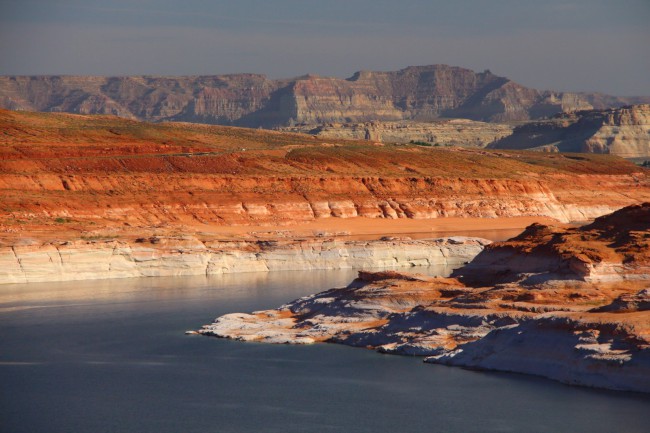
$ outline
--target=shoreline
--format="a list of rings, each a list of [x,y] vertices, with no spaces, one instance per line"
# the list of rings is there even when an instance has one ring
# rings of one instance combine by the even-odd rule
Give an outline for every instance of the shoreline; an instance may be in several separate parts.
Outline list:
[[[650,314],[650,252],[647,240],[650,236],[650,202],[627,207],[578,227],[551,227],[538,224],[529,226],[522,234],[509,241],[490,243],[472,260],[454,270],[448,278],[389,271],[378,272],[360,271],[357,278],[345,287],[327,290],[285,303],[275,309],[222,315],[195,333],[237,340],[281,344],[308,344],[328,342],[372,349],[384,353],[425,357],[425,362],[473,368],[534,374],[571,384],[650,393],[650,335],[648,329]]]
[[[491,241],[479,238],[453,237],[422,240],[403,239],[393,237],[382,240],[368,241],[345,240],[330,238],[311,240],[203,241],[193,237],[154,237],[128,242],[111,240],[94,242],[71,242],[53,243],[37,246],[16,246],[0,248],[0,284],[60,281],[97,280],[101,279],[168,276],[213,275],[247,272],[266,272],[299,270],[371,268],[398,268],[435,265],[458,266],[473,259]]]
[[[360,268],[397,268],[443,264],[439,256],[444,248],[445,259],[455,266],[470,260],[490,241],[503,240],[517,235],[530,224],[543,222],[561,224],[551,218],[543,217],[400,219],[352,218],[323,218],[308,222],[282,226],[262,225],[219,226],[199,224],[180,227],[161,227],[142,229],[129,226],[118,231],[107,228],[83,234],[71,230],[52,233],[52,229],[31,232],[32,237],[22,237],[21,233],[13,233],[19,238],[0,236],[0,284],[58,281],[98,280],[112,278],[132,278],[156,276],[174,276],[285,270]],[[475,238],[472,245],[440,246],[450,238]]]
[[[90,230],[86,227],[77,226],[73,223],[56,226],[43,226],[33,225],[8,229],[0,233],[0,247],[10,247],[20,245],[35,245],[57,242],[73,242],[83,240],[113,240],[131,242],[139,238],[155,236],[191,236],[206,241],[311,239],[332,238],[344,240],[373,241],[388,236],[407,236],[413,239],[423,239],[456,236],[480,237],[494,241],[517,235],[528,226],[534,223],[562,226],[567,225],[552,218],[544,216],[519,216],[515,217],[481,218],[471,217],[450,217],[423,219],[400,218],[394,219],[359,217],[338,218],[340,217],[319,218],[312,221],[289,224],[232,225],[196,224],[165,225],[153,227],[132,227],[116,226]]]

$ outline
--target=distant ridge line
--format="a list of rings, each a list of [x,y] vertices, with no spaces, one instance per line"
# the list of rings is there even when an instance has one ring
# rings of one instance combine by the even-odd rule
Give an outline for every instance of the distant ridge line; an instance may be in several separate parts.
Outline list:
[[[377,120],[410,120],[427,121],[439,118],[462,118],[492,122],[504,122],[542,118],[569,111],[612,108],[633,104],[650,103],[650,97],[618,97],[595,93],[580,93],[545,91],[528,88],[486,70],[478,73],[468,69],[445,65],[411,66],[400,70],[384,72],[360,71],[345,79],[310,74],[288,79],[269,79],[266,75],[250,73],[217,75],[169,76],[148,75],[110,76],[55,75],[29,76],[0,76],[0,109],[87,114],[111,114],[126,118],[155,122],[166,121],[179,121],[251,127],[274,127],[295,124],[319,124],[331,122],[363,122]]]

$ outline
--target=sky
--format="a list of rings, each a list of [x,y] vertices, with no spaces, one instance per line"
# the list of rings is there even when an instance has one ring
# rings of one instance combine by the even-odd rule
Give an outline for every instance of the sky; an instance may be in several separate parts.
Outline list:
[[[261,73],[273,78],[290,78],[308,73],[345,78],[360,70],[396,70],[413,65],[446,64],[482,71],[486,69],[530,87],[563,91],[597,91],[621,96],[650,95],[650,0],[268,0],[0,0],[0,75],[70,74],[75,75],[210,75],[233,73]]]

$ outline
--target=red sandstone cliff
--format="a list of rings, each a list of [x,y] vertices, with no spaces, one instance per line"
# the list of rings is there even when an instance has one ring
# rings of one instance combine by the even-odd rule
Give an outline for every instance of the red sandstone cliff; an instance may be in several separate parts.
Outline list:
[[[650,202],[639,205],[630,206],[608,215],[599,217],[591,224],[575,228],[562,228],[536,224],[529,226],[522,234],[505,242],[496,243],[487,247],[470,265],[458,271],[459,275],[474,284],[487,284],[515,279],[528,278],[537,281],[547,279],[572,277],[572,279],[588,281],[613,281],[650,279]]]
[[[0,193],[2,197],[1,229],[5,236],[35,236],[42,231],[54,233],[69,229],[79,232],[91,232],[105,228],[135,231],[153,227],[182,231],[188,227],[246,225],[285,225],[331,217],[405,218],[547,216],[563,221],[586,220],[634,203],[650,199],[650,180],[646,171],[618,158],[600,155],[585,156],[410,146],[376,146],[361,142],[314,139],[310,136],[224,127],[183,124],[149,124],[103,116],[81,116],[0,111]]]

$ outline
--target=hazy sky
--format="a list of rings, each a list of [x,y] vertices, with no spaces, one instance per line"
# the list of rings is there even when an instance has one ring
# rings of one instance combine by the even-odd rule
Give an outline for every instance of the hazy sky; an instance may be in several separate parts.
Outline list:
[[[127,75],[132,74],[177,75],[217,74],[245,72],[264,73],[274,78],[298,76],[309,72],[329,76],[347,77],[357,70],[396,70],[407,66],[443,63],[481,71],[487,69],[528,86],[544,89],[604,92],[619,95],[650,95],[650,0],[270,0],[0,0],[0,75],[29,74]]]

